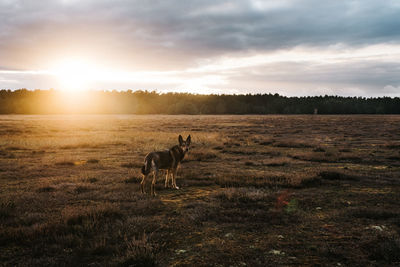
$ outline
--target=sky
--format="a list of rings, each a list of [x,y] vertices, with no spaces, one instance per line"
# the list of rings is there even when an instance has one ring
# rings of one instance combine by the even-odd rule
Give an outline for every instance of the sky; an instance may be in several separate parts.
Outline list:
[[[289,96],[333,95],[373,97],[384,96],[400,96],[400,0],[334,0],[330,1],[312,0],[284,0],[274,1],[248,0],[226,1],[220,0],[50,0],[0,0],[0,89],[26,89],[97,90],[147,90],[161,92],[183,92],[207,94],[277,93]]]

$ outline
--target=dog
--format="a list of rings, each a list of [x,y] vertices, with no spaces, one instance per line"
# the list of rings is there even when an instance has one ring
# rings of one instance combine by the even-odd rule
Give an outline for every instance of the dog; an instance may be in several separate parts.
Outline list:
[[[147,154],[144,160],[144,164],[141,169],[143,176],[141,183],[141,192],[145,194],[145,187],[146,179],[153,170],[153,178],[151,186],[151,195],[155,197],[155,186],[156,180],[158,176],[159,170],[167,170],[165,181],[165,186],[167,189],[168,185],[169,176],[172,176],[171,183],[172,187],[176,189],[180,189],[176,184],[176,177],[177,171],[181,163],[185,156],[189,151],[191,143],[191,136],[189,135],[185,142],[181,135],[178,136],[179,145],[174,145],[171,149],[163,151],[157,151],[151,152]]]

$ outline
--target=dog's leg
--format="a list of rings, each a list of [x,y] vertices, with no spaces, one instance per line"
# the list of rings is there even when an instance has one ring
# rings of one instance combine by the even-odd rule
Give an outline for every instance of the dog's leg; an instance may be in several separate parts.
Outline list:
[[[165,188],[169,187],[168,186],[168,182],[169,176],[169,173],[170,175],[169,170],[166,171],[165,184]]]
[[[170,188],[174,188],[173,183],[173,170],[170,170]]]
[[[145,193],[145,184],[147,176],[148,175],[143,175],[143,176],[142,180],[140,184],[141,184],[141,192],[144,193]]]
[[[173,182],[173,186],[175,189],[179,189],[179,188],[176,184],[176,180],[177,170],[179,169],[175,168],[173,171],[173,177],[172,175],[173,179],[172,178]]]
[[[155,190],[155,186],[156,180],[158,176],[158,170],[156,170],[158,169],[154,170],[153,174],[153,178],[151,186],[151,194],[152,196],[156,196]]]

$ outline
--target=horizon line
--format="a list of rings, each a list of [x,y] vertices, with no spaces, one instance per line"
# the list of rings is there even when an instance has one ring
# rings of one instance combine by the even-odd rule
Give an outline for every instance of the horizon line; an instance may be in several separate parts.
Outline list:
[[[37,88],[33,89],[24,88],[12,89],[1,88],[0,91],[10,91],[15,92],[24,90],[32,92],[39,91],[54,91],[62,93],[72,94],[76,94],[92,92],[116,92],[120,93],[124,92],[139,93],[137,92],[150,93],[155,93],[159,95],[173,94],[182,95],[207,96],[253,96],[262,95],[260,96],[269,95],[278,96],[282,97],[291,98],[296,98],[319,97],[331,97],[352,98],[375,99],[384,98],[388,98],[395,99],[400,98],[399,96],[388,96],[384,95],[378,96],[365,96],[355,95],[351,96],[326,94],[324,95],[312,95],[292,96],[276,93],[278,92],[253,93],[216,93],[206,94],[189,92],[167,91],[159,91],[156,89],[152,90],[142,89],[133,90],[135,89],[126,89],[122,90],[112,89],[88,89],[76,91],[77,90],[65,90],[52,88],[46,89],[41,89]]]

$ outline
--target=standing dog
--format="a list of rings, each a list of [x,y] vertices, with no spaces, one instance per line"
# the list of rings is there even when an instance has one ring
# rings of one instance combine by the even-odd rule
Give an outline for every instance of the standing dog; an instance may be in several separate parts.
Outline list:
[[[141,189],[142,193],[145,193],[145,185],[146,179],[149,175],[152,170],[153,172],[153,178],[151,186],[151,195],[155,196],[155,185],[159,170],[163,169],[167,170],[165,181],[165,187],[169,186],[168,185],[169,176],[172,176],[171,183],[172,187],[178,189],[180,188],[176,185],[176,176],[179,166],[185,155],[189,150],[191,142],[191,138],[190,134],[184,142],[183,138],[180,134],[178,140],[180,145],[176,145],[168,150],[151,152],[146,156],[144,161],[144,165],[141,170],[143,177],[141,184]]]

